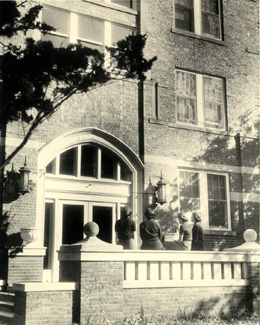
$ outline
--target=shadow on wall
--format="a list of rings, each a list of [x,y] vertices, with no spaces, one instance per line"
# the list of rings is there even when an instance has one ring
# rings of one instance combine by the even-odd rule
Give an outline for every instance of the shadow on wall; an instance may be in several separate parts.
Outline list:
[[[7,214],[9,213],[4,213],[1,218],[0,221],[0,275],[0,279],[5,280],[7,280],[8,270],[8,256],[12,258],[15,258],[17,254],[23,251],[23,241],[20,235],[20,232],[8,235],[8,229],[10,225],[10,221],[11,217]]]
[[[188,313],[185,310],[184,316],[191,318],[197,318],[198,316],[202,318],[207,317],[215,317],[220,318],[224,320],[229,321],[236,319],[242,319],[245,317],[251,317],[255,315],[259,321],[259,315],[256,314],[260,312],[254,308],[253,303],[253,298],[256,299],[256,295],[260,293],[253,292],[252,287],[248,285],[236,291],[230,296],[230,294],[225,295],[221,298],[219,297],[213,298],[206,300],[202,300],[199,302],[195,311]],[[259,274],[254,274],[255,278],[258,278]]]

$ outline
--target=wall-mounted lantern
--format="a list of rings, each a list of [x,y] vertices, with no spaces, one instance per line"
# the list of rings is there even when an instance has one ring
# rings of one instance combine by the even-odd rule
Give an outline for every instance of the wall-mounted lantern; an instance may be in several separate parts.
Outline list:
[[[26,157],[25,155],[25,159],[24,166],[20,168],[19,173],[20,171],[19,179],[18,192],[24,194],[29,192],[30,190],[30,183],[29,176],[31,171],[27,166]]]
[[[163,179],[162,174],[161,172],[161,177],[159,181],[158,181],[156,185],[157,199],[156,201],[161,205],[164,205],[162,204],[167,203],[166,196],[166,183]]]

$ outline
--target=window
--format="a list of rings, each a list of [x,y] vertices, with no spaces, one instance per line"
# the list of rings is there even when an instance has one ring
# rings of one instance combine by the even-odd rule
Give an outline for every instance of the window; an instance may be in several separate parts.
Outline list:
[[[221,39],[221,5],[220,0],[175,0],[175,28],[178,29],[188,31],[200,35],[211,37],[217,39]]]
[[[176,117],[177,123],[195,125],[195,126],[211,128],[224,130],[226,128],[225,121],[225,112],[224,89],[224,83],[223,79],[219,78],[206,76],[201,74],[197,74],[179,70],[176,70]]]
[[[55,47],[57,47],[66,46],[69,42],[69,31],[70,27],[69,20],[69,13],[65,11],[54,9],[55,8],[44,7],[42,10],[42,21],[55,28],[57,30],[55,31],[45,35],[42,34],[42,37],[41,37],[43,41],[51,41]]]
[[[82,44],[88,47],[89,47],[97,49],[101,52],[103,52],[104,37],[104,33],[103,28],[104,30],[104,24],[102,21],[83,16],[79,16],[78,19],[78,40],[80,40]]]
[[[192,211],[197,211],[202,217],[203,226],[210,229],[230,229],[230,218],[228,194],[228,183],[226,174],[211,173],[204,171],[179,170],[179,202],[180,212],[191,214]]]
[[[57,29],[55,32],[51,32],[45,35],[41,34],[41,39],[45,41],[50,40],[55,47],[64,47],[70,43],[76,43],[79,41],[84,45],[91,48],[97,49],[103,54],[105,46],[111,46],[121,39],[124,39],[125,37],[134,33],[135,29],[125,25],[115,24],[99,19],[57,9],[53,7],[44,7],[42,10],[42,21]]]
[[[126,27],[114,24],[111,24],[111,45],[115,45],[119,40],[121,40],[130,35],[133,34],[133,30],[129,28],[126,28]]]
[[[46,169],[46,173],[49,175],[64,175],[76,177],[87,177],[107,179],[119,181],[131,181],[131,172],[126,164],[121,161],[116,155],[107,149],[102,147],[103,148],[90,144],[76,146],[65,151],[60,154],[47,164]]]
[[[129,8],[137,10],[136,9],[136,0],[110,0],[110,2],[115,4]]]

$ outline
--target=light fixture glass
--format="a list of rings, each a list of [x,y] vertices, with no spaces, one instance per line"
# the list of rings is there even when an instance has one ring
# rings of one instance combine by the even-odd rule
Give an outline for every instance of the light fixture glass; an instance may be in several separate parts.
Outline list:
[[[26,155],[25,158],[24,166],[20,168],[19,173],[20,171],[19,179],[19,183],[18,192],[24,194],[29,192],[29,176],[31,171],[27,166],[26,159]]]

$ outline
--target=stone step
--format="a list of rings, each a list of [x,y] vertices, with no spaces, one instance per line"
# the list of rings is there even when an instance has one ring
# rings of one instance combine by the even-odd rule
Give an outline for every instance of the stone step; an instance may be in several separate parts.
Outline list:
[[[0,321],[4,324],[10,324],[10,319],[11,321],[14,317],[14,296],[16,296],[12,293],[4,292],[0,292]]]
[[[0,292],[0,302],[14,302],[14,298],[15,294],[14,293],[4,292]]]

